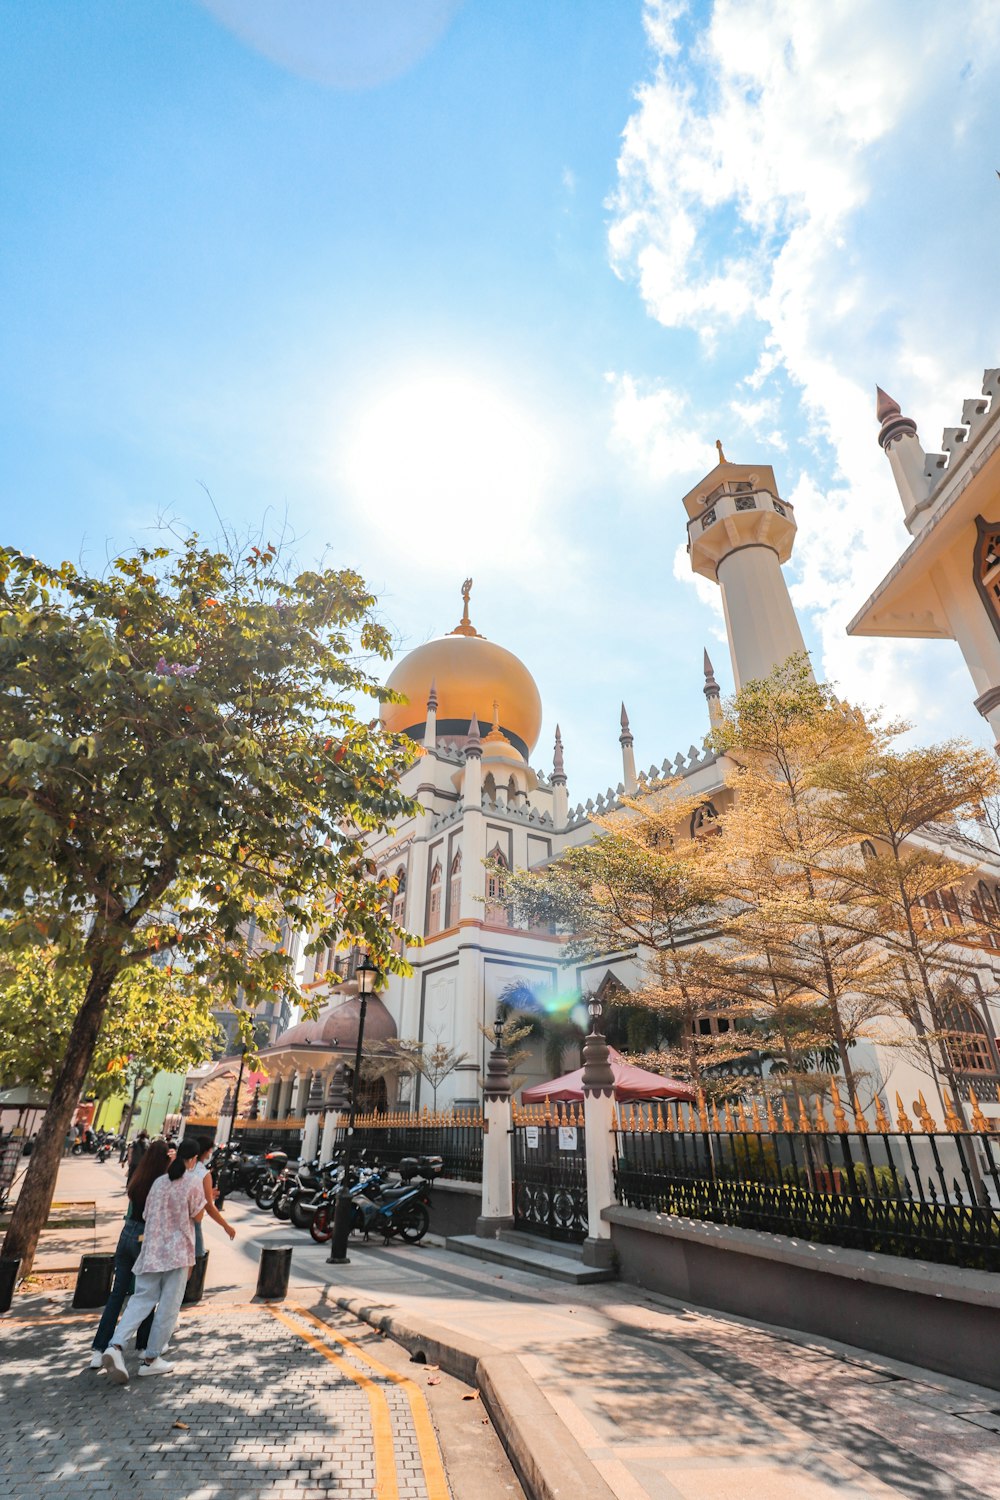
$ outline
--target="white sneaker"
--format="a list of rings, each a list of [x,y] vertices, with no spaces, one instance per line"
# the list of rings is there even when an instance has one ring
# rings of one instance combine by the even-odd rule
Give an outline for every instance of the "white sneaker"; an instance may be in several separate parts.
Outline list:
[[[95,1349],[92,1353],[88,1366],[88,1370],[95,1371],[103,1369],[103,1351]]]
[[[139,1365],[138,1373],[140,1377],[171,1374],[175,1367],[161,1357],[157,1356],[148,1363],[144,1362]]]
[[[102,1359],[102,1366],[112,1383],[123,1385],[129,1383],[129,1377],[121,1350],[114,1346],[109,1346],[104,1352]]]

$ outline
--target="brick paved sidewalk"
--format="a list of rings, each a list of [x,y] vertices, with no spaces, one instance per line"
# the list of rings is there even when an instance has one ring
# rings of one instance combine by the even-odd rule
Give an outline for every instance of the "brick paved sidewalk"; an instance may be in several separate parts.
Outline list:
[[[93,1317],[0,1325],[2,1416],[0,1423],[0,1495],[11,1500],[304,1500],[450,1500],[433,1430],[420,1388],[376,1361],[357,1341],[359,1327],[352,1318],[328,1318],[334,1337],[302,1314],[286,1308],[277,1316],[261,1306],[208,1306],[184,1315],[167,1356],[177,1365],[174,1374],[112,1387],[104,1375],[86,1370],[94,1328]]]

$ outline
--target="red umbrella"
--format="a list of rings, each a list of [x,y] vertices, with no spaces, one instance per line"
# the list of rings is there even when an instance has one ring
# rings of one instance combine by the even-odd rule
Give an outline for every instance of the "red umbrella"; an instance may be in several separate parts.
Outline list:
[[[609,1047],[609,1057],[614,1080],[615,1099],[619,1101],[666,1099],[693,1102],[696,1098],[695,1092],[689,1085],[656,1074],[624,1061],[615,1049]],[[583,1067],[551,1081],[524,1089],[521,1096],[524,1103],[538,1103],[546,1101],[580,1101],[584,1098],[582,1083]]]

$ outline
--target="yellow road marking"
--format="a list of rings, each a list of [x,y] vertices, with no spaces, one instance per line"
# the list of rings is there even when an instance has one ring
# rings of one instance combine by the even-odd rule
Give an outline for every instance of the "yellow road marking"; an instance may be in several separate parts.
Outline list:
[[[450,1493],[439,1452],[436,1435],[426,1400],[421,1389],[412,1379],[391,1369],[363,1350],[348,1337],[340,1333],[300,1306],[290,1303],[288,1307],[320,1329],[330,1338],[351,1350],[352,1354],[392,1382],[402,1387],[407,1395],[416,1436],[429,1500],[450,1500]]]
[[[376,1482],[376,1500],[399,1500],[396,1466],[389,1409],[384,1394],[378,1385],[360,1372],[353,1369],[345,1359],[327,1347],[276,1308],[269,1306],[267,1310],[278,1320],[322,1355],[365,1391],[371,1409]]]

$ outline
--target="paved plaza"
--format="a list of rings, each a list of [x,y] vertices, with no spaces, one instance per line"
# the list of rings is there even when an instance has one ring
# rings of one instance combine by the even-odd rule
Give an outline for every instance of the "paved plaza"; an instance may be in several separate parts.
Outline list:
[[[391,1317],[396,1339],[439,1340],[483,1358],[514,1356],[528,1395],[525,1439],[561,1433],[580,1447],[603,1495],[638,1500],[1000,1500],[1000,1393],[816,1340],[685,1307],[617,1283],[569,1288],[528,1273],[455,1256],[439,1246],[352,1246],[350,1266],[327,1267],[324,1249],[235,1196],[226,1207],[240,1234],[233,1246],[212,1233],[209,1290],[200,1309],[183,1312],[175,1346],[178,1374],[113,1390],[83,1369],[95,1319],[0,1324],[4,1404],[0,1493],[14,1499],[155,1496],[180,1500],[296,1500],[358,1495],[444,1496],[460,1500],[520,1493],[490,1449],[466,1442],[466,1468],[449,1466],[448,1437],[433,1401],[449,1378],[409,1363],[405,1352],[341,1310],[342,1300],[374,1322]],[[280,1314],[249,1303],[260,1247],[294,1243],[292,1286]],[[428,1400],[441,1437],[446,1475],[430,1461],[431,1445],[413,1404],[415,1396]],[[66,1182],[106,1182],[105,1195],[116,1206],[122,1183],[86,1163],[65,1172]],[[379,1433],[391,1430],[392,1462],[379,1467]],[[365,1354],[414,1383],[410,1390],[359,1356]],[[474,1439],[498,1441],[477,1412]],[[469,1411],[457,1380],[449,1407]]]

